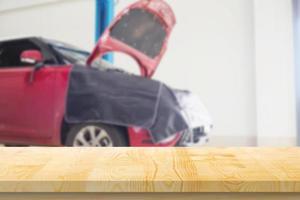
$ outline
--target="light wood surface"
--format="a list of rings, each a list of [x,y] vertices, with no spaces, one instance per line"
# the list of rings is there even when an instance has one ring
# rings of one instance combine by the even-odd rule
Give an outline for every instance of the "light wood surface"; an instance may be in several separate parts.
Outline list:
[[[101,148],[8,148],[2,147],[0,151],[0,192],[300,192],[300,148],[280,148],[276,149],[268,148]]]
[[[31,193],[5,194],[0,194],[0,200],[300,200],[300,193],[162,193],[101,193],[103,194],[97,193],[41,193],[37,194]]]

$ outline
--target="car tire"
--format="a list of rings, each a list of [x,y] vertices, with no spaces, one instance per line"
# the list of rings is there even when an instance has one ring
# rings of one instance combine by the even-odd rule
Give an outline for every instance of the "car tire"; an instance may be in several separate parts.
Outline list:
[[[70,130],[67,135],[66,139],[65,146],[86,147],[124,147],[128,146],[128,140],[127,133],[125,128],[98,123],[92,123],[88,124],[79,124],[72,126]]]

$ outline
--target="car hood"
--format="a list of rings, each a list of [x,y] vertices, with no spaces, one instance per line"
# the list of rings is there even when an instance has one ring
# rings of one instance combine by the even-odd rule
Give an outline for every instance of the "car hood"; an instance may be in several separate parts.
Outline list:
[[[153,76],[162,58],[166,51],[169,37],[176,23],[176,19],[174,13],[169,5],[164,0],[140,0],[120,12],[111,24],[105,31],[99,40],[91,55],[87,60],[87,64],[90,65],[97,59],[110,52],[119,52],[124,53],[134,58],[140,66],[141,74],[142,76],[149,77]]]

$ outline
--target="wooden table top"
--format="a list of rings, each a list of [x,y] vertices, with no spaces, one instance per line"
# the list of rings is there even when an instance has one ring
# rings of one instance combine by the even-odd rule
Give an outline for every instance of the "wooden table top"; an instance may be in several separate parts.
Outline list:
[[[8,148],[2,147],[0,151],[0,192],[300,192],[300,148],[38,148]]]

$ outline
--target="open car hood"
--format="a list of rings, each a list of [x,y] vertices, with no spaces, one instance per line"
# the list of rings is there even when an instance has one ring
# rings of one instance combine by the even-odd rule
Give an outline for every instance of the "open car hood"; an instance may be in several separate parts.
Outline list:
[[[124,53],[134,58],[140,66],[141,74],[142,76],[149,77],[153,76],[165,52],[166,52],[168,40],[173,28],[176,23],[176,18],[170,6],[162,0],[140,0],[123,10],[114,20],[111,25],[107,28],[98,42],[87,62],[89,66],[97,59],[110,52],[115,52],[113,51]]]

